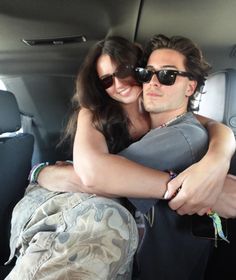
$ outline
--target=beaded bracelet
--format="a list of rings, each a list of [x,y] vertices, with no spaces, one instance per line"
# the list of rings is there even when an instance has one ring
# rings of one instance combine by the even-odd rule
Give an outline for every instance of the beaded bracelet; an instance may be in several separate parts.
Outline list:
[[[215,235],[215,247],[217,247],[217,236],[221,237],[220,238],[228,243],[229,243],[229,241],[225,235],[223,231],[221,219],[219,215],[214,211],[211,209],[209,209],[206,214],[207,214],[208,217],[211,218],[213,223]]]
[[[28,179],[30,183],[31,184],[38,183],[37,181],[39,174],[43,168],[49,165],[49,162],[44,162],[46,163],[40,163],[34,166],[33,167],[30,172]]]

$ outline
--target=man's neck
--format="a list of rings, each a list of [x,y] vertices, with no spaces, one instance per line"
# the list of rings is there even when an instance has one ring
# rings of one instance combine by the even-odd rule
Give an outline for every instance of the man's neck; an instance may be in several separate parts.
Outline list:
[[[164,126],[173,120],[175,120],[178,116],[182,115],[187,112],[187,110],[182,108],[177,110],[168,111],[157,113],[150,113],[151,121],[151,127],[153,128],[157,128],[163,126]]]

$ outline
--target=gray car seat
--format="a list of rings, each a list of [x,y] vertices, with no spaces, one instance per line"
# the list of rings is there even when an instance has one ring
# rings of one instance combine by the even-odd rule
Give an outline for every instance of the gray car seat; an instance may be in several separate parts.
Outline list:
[[[10,92],[0,90],[0,222],[1,226],[0,237],[0,279],[3,279],[10,267],[4,267],[4,262],[6,262],[9,256],[9,243],[10,223],[12,210],[14,206],[21,198],[28,183],[27,178],[31,168],[31,160],[33,152],[33,146],[34,140],[32,135],[23,133],[18,131],[21,127],[21,122],[20,113],[15,96]]]

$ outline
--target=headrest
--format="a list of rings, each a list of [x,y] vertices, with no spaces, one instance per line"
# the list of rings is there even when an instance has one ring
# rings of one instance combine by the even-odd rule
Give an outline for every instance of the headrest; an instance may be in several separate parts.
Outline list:
[[[236,69],[226,69],[219,72],[214,73],[210,75],[206,82],[204,89],[205,94],[200,95],[200,109],[197,113],[211,118],[223,123],[230,127],[234,132],[235,136],[236,134],[236,74]],[[199,100],[196,100],[196,106],[199,101]]]
[[[200,97],[199,111],[197,113],[221,122],[223,122],[224,118],[225,107],[226,89],[226,72],[224,71],[221,71],[214,73],[209,76],[205,84],[203,91],[204,92]]]
[[[15,97],[11,92],[7,91],[0,90],[0,134],[7,132],[14,132],[20,129],[21,127],[21,121],[19,108]]]
[[[224,123],[225,123],[233,130],[235,135],[236,135],[236,70],[234,69],[228,69],[226,77],[226,93],[225,110],[225,114]]]

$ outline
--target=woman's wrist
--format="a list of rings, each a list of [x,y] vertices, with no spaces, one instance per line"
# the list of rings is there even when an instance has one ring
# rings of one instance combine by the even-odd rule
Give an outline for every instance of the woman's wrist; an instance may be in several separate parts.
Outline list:
[[[38,183],[37,179],[38,180],[39,173],[47,166],[49,165],[49,162],[46,162],[37,164],[35,166],[34,165],[30,172],[28,179],[31,185],[32,184],[36,184]]]

